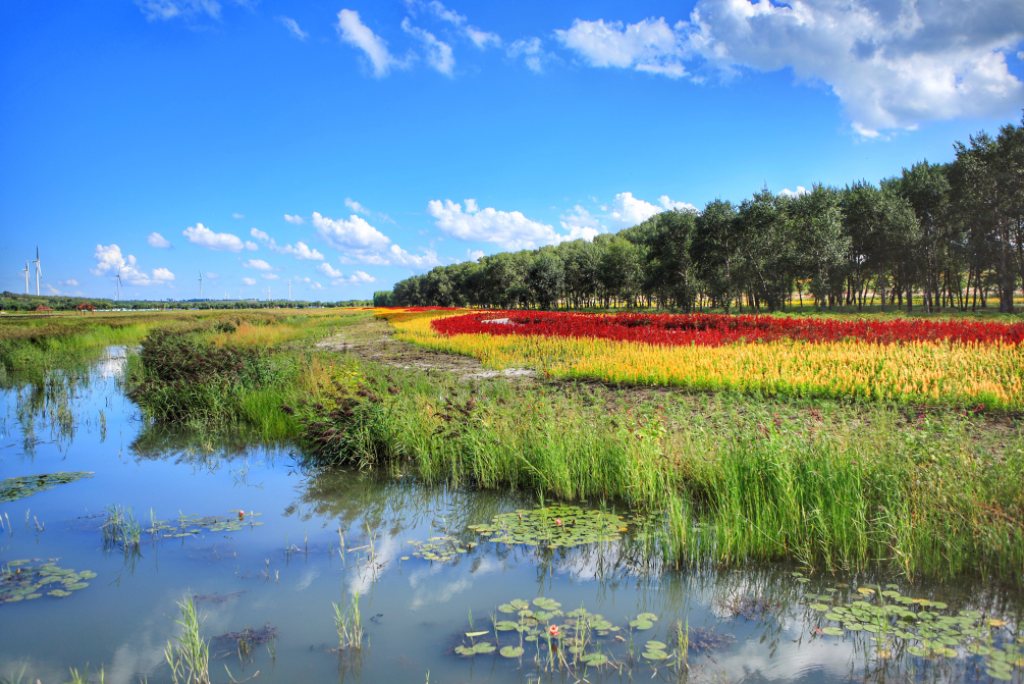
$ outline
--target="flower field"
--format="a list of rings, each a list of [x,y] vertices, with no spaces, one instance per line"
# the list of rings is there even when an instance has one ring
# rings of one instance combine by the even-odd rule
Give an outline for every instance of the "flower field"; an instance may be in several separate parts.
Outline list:
[[[775,395],[845,398],[1014,410],[1024,409],[1024,324],[956,320],[796,318],[696,314],[692,315],[590,314],[440,310],[415,313],[380,312],[394,324],[402,338],[432,348],[474,356],[491,368],[534,366],[551,377],[593,379],[642,385],[668,385],[703,390],[728,390]]]

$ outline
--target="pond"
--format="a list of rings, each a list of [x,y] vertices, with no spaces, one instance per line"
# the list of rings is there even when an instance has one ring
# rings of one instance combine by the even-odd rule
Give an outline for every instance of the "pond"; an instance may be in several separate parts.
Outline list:
[[[127,350],[112,347],[87,371],[53,373],[42,386],[14,384],[3,393],[6,406],[0,434],[0,681],[66,682],[71,667],[111,683],[172,681],[164,650],[179,633],[180,603],[192,596],[210,646],[211,681],[319,682],[736,681],[1022,681],[1024,643],[1017,620],[1024,602],[1018,588],[964,581],[940,587],[871,575],[824,576],[791,566],[663,568],[648,519],[588,502],[541,502],[528,495],[421,486],[412,472],[386,479],[369,472],[309,469],[290,445],[256,445],[243,434],[211,435],[145,425],[120,383]],[[339,648],[338,613],[350,629],[358,596],[360,647]]]

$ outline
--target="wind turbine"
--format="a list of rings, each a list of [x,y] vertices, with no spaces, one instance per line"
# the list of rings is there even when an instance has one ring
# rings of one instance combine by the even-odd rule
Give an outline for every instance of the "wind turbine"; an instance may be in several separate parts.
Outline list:
[[[40,294],[40,286],[41,266],[41,262],[39,254],[39,250],[37,246],[37,259],[33,262],[36,266],[36,284],[37,296],[41,295]]]
[[[202,300],[203,296],[203,292],[202,281],[203,281],[202,276],[201,269],[199,272],[200,296],[200,300]]]
[[[119,267],[116,277],[116,300],[119,301],[122,288],[121,272]]]
[[[29,276],[30,270],[29,263],[30,262],[26,261],[26,265],[23,271],[25,274],[25,279],[26,295],[29,295]]]
[[[291,301],[291,279],[289,279],[288,282],[288,300]]]

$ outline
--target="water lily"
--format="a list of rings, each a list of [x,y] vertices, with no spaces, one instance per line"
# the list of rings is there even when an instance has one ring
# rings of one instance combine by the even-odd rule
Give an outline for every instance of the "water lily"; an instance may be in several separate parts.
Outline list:
[[[551,625],[549,628],[549,632],[552,637],[556,637],[556,639],[559,635],[559,627],[556,625]]]

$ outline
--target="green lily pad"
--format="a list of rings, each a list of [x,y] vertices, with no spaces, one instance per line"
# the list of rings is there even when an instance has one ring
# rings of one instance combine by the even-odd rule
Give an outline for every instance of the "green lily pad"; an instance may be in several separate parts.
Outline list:
[[[57,589],[46,593],[49,595],[57,597],[63,597],[70,596],[72,592]],[[16,597],[19,599],[22,597]]]
[[[521,544],[551,548],[568,547],[620,539],[622,522],[619,516],[599,511],[587,511],[576,506],[557,505],[533,510],[520,510],[495,516],[490,524],[468,526],[471,530],[488,537],[490,541],[512,544]]]
[[[499,652],[503,657],[510,658],[516,658],[521,657],[525,650],[521,647],[505,646]]]
[[[513,621],[503,620],[495,623],[495,628],[499,631],[508,631],[515,630],[519,627],[519,623]]]
[[[664,650],[668,647],[665,643],[658,641],[651,640],[646,643],[646,650]]]
[[[826,627],[821,630],[824,634],[832,636],[842,636],[844,633],[843,629],[835,627]]]
[[[830,620],[835,621],[843,621],[843,616],[839,614],[832,612],[827,612],[824,617]]]
[[[655,661],[667,659],[668,655],[664,652],[655,650],[656,651],[648,651],[642,654],[644,658],[650,660],[655,660]]]
[[[930,655],[930,650],[926,648],[915,646],[908,646],[906,650],[909,653],[916,656],[923,657]]]
[[[645,620],[634,620],[629,623],[630,627],[640,630],[644,630],[649,629],[653,627],[653,623],[649,621]]]
[[[74,482],[83,478],[92,478],[93,472],[59,472],[57,473],[26,476],[11,478],[0,481],[0,502],[13,502],[59,485]]]
[[[591,666],[600,666],[608,663],[609,659],[605,655],[598,653],[587,655],[582,657],[581,660]]]
[[[495,646],[487,642],[483,642],[475,645],[473,648],[473,652],[480,654],[492,653],[496,650]]]
[[[657,621],[658,617],[654,614],[650,613],[642,613],[637,616],[636,620],[643,620],[651,622]]]

